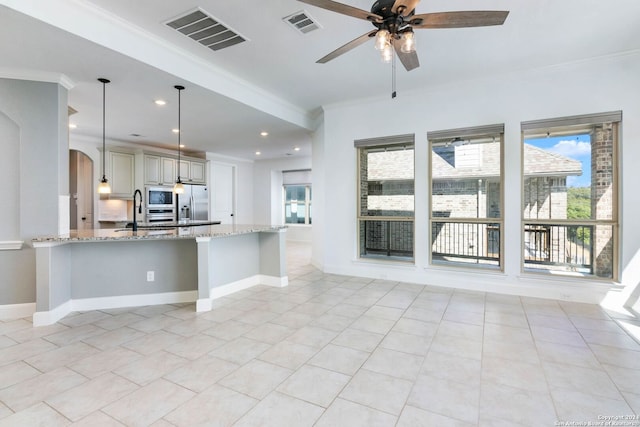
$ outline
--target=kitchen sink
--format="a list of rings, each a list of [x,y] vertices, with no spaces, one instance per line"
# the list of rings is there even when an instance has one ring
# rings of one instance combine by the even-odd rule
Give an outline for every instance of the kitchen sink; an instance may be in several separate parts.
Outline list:
[[[178,228],[179,227],[173,226],[139,226],[137,231],[143,231],[168,230],[174,230]],[[116,229],[113,231],[120,232],[129,231],[133,231],[133,229],[131,228],[126,228],[122,229]]]

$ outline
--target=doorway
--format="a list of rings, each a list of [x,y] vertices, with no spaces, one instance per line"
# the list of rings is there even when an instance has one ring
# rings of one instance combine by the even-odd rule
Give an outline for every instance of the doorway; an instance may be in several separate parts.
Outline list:
[[[94,221],[93,208],[94,204],[93,195],[93,161],[85,154],[76,150],[70,150],[69,153],[69,181],[70,201],[70,228],[79,230],[92,229]]]

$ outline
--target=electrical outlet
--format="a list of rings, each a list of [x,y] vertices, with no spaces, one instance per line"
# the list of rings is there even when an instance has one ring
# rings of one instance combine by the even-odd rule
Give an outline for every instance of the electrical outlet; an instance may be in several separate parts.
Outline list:
[[[153,282],[155,279],[155,275],[154,271],[147,271],[147,281],[149,282]]]

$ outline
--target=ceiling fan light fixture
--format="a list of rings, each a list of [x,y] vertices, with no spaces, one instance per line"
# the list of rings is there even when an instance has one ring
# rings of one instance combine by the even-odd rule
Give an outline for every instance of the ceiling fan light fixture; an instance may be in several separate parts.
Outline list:
[[[402,34],[402,40],[401,51],[404,53],[410,53],[415,52],[415,36],[413,31],[408,31]]]
[[[381,52],[381,58],[384,63],[389,63],[392,61],[393,57],[393,50],[390,44],[388,44]]]
[[[384,51],[385,48],[390,45],[390,34],[388,30],[382,29],[383,30],[379,30],[376,34],[375,49],[379,51]]]

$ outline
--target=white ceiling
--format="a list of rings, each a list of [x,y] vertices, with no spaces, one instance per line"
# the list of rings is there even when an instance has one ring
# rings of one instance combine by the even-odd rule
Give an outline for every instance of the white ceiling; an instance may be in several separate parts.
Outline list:
[[[29,72],[65,74],[74,84],[69,93],[69,104],[79,112],[71,118],[79,125],[72,133],[96,138],[101,135],[102,91],[98,76],[113,80],[107,87],[107,138],[115,140],[173,146],[178,142],[170,130],[177,126],[177,95],[174,84],[187,86],[182,95],[182,140],[191,149],[256,160],[257,149],[263,153],[259,158],[310,155],[310,135],[322,106],[363,98],[391,96],[391,67],[381,62],[372,41],[326,64],[315,64],[317,59],[373,28],[369,22],[336,14],[293,0],[247,0],[237,1],[203,0],[53,0],[34,2],[19,0],[0,0],[0,46],[0,77]],[[398,63],[396,103],[401,104],[403,94],[498,73],[502,74],[640,49],[640,0],[547,0],[525,1],[503,0],[422,0],[415,13],[458,10],[510,10],[505,25],[495,27],[416,31],[416,38],[421,67],[408,73]],[[199,7],[249,40],[221,51],[212,51],[164,25],[167,20]],[[303,35],[286,25],[281,19],[303,9],[320,23],[322,29]],[[373,0],[346,0],[349,5],[369,10]],[[152,102],[159,97],[170,102],[164,107],[157,107]],[[263,129],[270,133],[266,139],[259,134]]]

